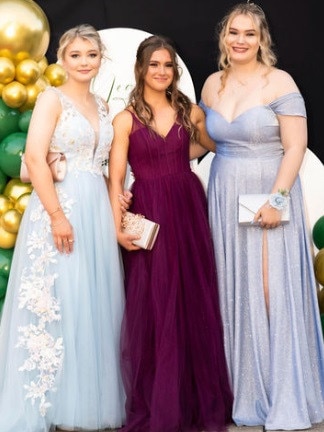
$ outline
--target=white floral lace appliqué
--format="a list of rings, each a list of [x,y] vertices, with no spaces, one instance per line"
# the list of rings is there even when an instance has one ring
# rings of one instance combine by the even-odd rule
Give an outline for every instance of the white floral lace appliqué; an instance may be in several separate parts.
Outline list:
[[[26,391],[25,399],[30,399],[33,405],[38,399],[40,415],[44,416],[51,405],[46,398],[48,391],[55,391],[55,378],[63,363],[64,349],[62,336],[55,336],[50,333],[50,326],[61,319],[59,300],[53,296],[53,290],[55,279],[59,276],[55,273],[50,275],[46,270],[49,264],[57,263],[56,256],[58,252],[48,240],[48,236],[51,235],[48,216],[41,204],[31,213],[31,220],[41,222],[42,229],[38,232],[32,231],[27,240],[28,254],[32,264],[24,269],[19,294],[19,309],[25,309],[33,315],[28,325],[18,327],[19,337],[16,347],[27,349],[28,355],[18,371],[36,371],[33,379],[24,386]],[[64,212],[68,217],[71,209],[72,202],[65,201]]]

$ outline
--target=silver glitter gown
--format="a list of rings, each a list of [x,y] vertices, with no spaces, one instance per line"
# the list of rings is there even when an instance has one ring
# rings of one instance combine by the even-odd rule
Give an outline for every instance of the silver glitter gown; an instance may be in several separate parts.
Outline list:
[[[208,189],[209,214],[212,230],[218,271],[221,308],[224,323],[226,355],[234,392],[233,419],[237,425],[264,425],[267,430],[296,430],[308,428],[313,424],[324,420],[324,361],[323,338],[320,320],[310,243],[310,236],[305,221],[301,183],[298,177],[291,191],[291,219],[289,224],[268,231],[269,269],[269,291],[270,307],[268,316],[265,303],[262,280],[262,228],[238,226],[238,197],[240,193],[270,193],[283,153],[276,114],[306,116],[304,101],[300,93],[289,93],[266,105],[255,106],[247,110],[230,122],[226,121],[218,112],[200,103],[207,116],[207,128],[210,135],[217,143],[217,151],[211,165]]]

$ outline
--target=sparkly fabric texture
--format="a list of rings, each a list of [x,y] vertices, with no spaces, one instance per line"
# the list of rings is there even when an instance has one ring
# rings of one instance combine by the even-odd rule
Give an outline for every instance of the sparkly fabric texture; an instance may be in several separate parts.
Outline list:
[[[111,121],[101,100],[97,98],[100,128],[97,135],[87,119],[78,112],[70,100],[54,87],[45,91],[55,91],[62,103],[62,112],[51,143],[51,150],[62,151],[66,154],[68,171],[64,181],[56,185],[61,206],[74,228],[74,252],[70,255],[60,254],[55,247],[50,226],[50,219],[34,190],[31,195],[21,223],[13,257],[0,329],[0,432],[48,432],[54,425],[91,430],[121,426],[124,419],[124,408],[125,398],[119,366],[119,346],[120,328],[124,306],[123,272],[115,234],[114,222],[102,169],[102,165],[107,158],[113,134]]]
[[[219,306],[213,246],[208,222],[207,203],[205,192],[199,178],[190,170],[189,157],[189,135],[183,127],[175,122],[165,138],[149,130],[133,115],[133,128],[130,136],[129,159],[135,181],[132,188],[134,196],[131,211],[142,214],[161,225],[155,245],[151,251],[142,250],[124,253],[126,284],[126,311],[122,329],[122,364],[127,396],[127,422],[122,432],[157,432],[224,431],[226,423],[231,420],[232,396],[229,384],[223,341],[223,333]]]
[[[296,430],[308,428],[313,424],[324,420],[324,361],[323,338],[320,321],[310,244],[310,235],[305,223],[301,185],[299,177],[291,191],[289,224],[268,231],[270,312],[267,316],[262,283],[262,229],[250,226],[244,227],[238,225],[238,195],[246,193],[270,193],[283,153],[276,114],[306,116],[304,102],[300,94],[292,93],[279,98],[268,105],[250,108],[231,122],[226,121],[219,113],[200,103],[207,114],[207,130],[217,144],[217,153],[212,161],[208,188],[209,213],[218,267],[218,278],[221,306],[225,332],[225,350],[234,390],[233,419],[238,426],[265,425],[267,430]]]

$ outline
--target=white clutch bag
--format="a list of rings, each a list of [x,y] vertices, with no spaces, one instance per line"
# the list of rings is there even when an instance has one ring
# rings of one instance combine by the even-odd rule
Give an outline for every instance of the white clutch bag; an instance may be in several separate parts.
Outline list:
[[[144,249],[151,250],[154,245],[159,231],[160,225],[148,219],[144,216],[140,214],[135,214],[131,212],[127,212],[123,215],[122,222],[122,226],[124,231],[132,234],[141,235],[140,239],[134,241],[133,243],[138,246]]]
[[[247,226],[251,224],[256,213],[261,206],[265,204],[269,197],[269,194],[240,194],[239,197],[239,212],[238,217],[239,221],[239,225],[245,225]],[[289,200],[287,205],[281,212],[281,220],[283,224],[288,223],[289,221]]]

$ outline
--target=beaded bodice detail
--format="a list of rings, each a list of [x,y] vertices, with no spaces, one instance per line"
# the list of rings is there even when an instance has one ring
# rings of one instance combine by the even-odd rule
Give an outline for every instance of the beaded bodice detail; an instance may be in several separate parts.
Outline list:
[[[111,119],[102,100],[99,96],[95,96],[98,105],[99,121],[99,130],[97,134],[92,125],[89,121],[76,107],[72,100],[55,87],[50,89],[56,92],[62,104],[62,112],[57,124],[50,146],[52,151],[61,151],[65,153],[68,161],[68,171],[76,173],[79,171],[85,171],[97,174],[102,174],[102,167],[107,161],[113,135],[113,128],[111,123]]]

